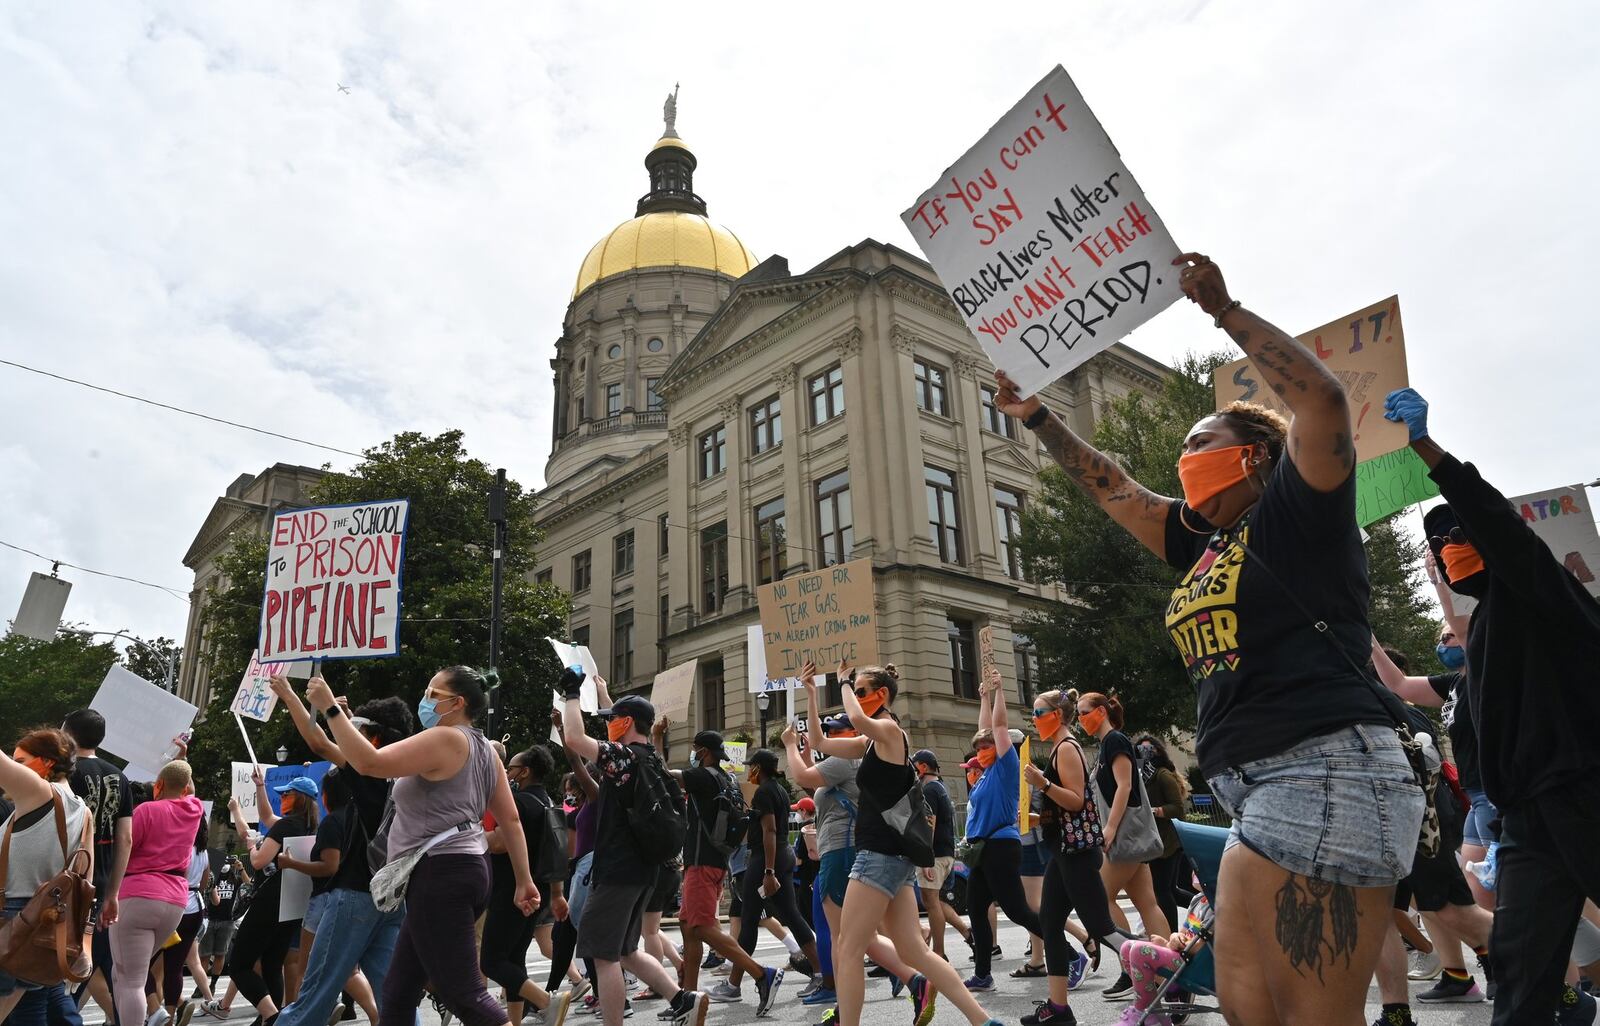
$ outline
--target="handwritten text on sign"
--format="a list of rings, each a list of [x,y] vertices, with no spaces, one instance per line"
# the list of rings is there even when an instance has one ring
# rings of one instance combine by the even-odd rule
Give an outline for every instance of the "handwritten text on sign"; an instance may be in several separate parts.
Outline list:
[[[808,659],[824,671],[843,661],[852,666],[875,664],[878,654],[871,560],[863,559],[780,580],[757,589],[768,675],[779,678],[794,677]]]
[[[1387,421],[1383,416],[1383,402],[1390,391],[1408,386],[1404,340],[1398,296],[1392,297],[1296,337],[1341,380],[1347,393],[1358,461],[1368,460],[1408,447],[1408,431],[1404,424]],[[1237,399],[1265,405],[1287,415],[1288,409],[1270,385],[1271,379],[1244,358],[1218,368],[1212,373],[1218,409]]]
[[[268,661],[396,655],[399,649],[400,590],[409,502],[398,500],[288,511],[276,516],[271,529],[259,645],[260,658]]]
[[[992,361],[1013,379],[1025,398],[1102,351],[1182,296],[1172,261],[1180,251],[1065,70],[1058,65],[901,216]]]
[[[277,695],[270,690],[270,677],[286,672],[288,664],[280,662],[261,662],[257,651],[253,653],[229,711],[263,722],[269,720],[277,702]]]

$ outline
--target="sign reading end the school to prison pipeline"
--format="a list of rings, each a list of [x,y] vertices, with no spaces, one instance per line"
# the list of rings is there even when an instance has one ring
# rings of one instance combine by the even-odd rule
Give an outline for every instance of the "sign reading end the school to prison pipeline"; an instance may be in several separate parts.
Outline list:
[[[402,572],[409,504],[406,499],[286,511],[276,516],[271,527],[258,651],[259,660],[266,662],[387,656],[398,654]]]
[[[1059,65],[1030,91],[901,215],[976,339],[1026,398],[1102,351],[1181,297],[1177,268],[1170,263],[1181,252],[1066,71]]]
[[[758,587],[757,593],[768,675],[777,679],[797,677],[804,662],[813,662],[821,672],[829,672],[842,661],[852,667],[874,664],[879,660],[871,559],[861,559],[790,577]]]

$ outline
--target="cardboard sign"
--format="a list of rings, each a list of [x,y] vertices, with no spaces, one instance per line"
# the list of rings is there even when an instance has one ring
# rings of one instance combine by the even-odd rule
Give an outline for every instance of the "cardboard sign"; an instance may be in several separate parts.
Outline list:
[[[552,638],[546,638],[563,667],[576,665],[582,667],[586,675],[580,691],[580,707],[583,712],[592,714],[599,711],[597,690],[593,678],[601,675],[596,661],[587,646],[571,646]],[[552,694],[553,707],[559,711],[565,699],[553,689]]]
[[[1009,375],[1026,398],[1110,346],[1181,297],[1179,270],[1170,263],[1181,252],[1066,71],[1057,65],[901,216],[990,360]]]
[[[1018,829],[1024,835],[1030,831],[1029,819],[1031,794],[1025,775],[1019,772]],[[1031,763],[1031,756],[1030,739],[1026,736],[1018,747],[1021,768],[1025,768]]]
[[[682,722],[687,719],[696,677],[698,662],[697,657],[655,675],[650,701],[655,707],[657,719],[667,718],[674,722]]]
[[[1406,448],[1358,463],[1356,467],[1357,499],[1357,525],[1363,528],[1414,504],[1439,495],[1439,488],[1428,475],[1428,468],[1418,455]]]
[[[283,877],[280,886],[280,900],[278,922],[283,923],[303,919],[308,909],[313,881],[311,877],[297,870],[286,869],[281,871]],[[291,858],[302,861],[309,861],[315,841],[315,836],[299,836],[285,839],[283,848]]]
[[[139,766],[163,767],[174,756],[173,739],[190,728],[198,712],[196,707],[126,669],[119,664],[112,664],[90,706],[106,719],[106,733],[101,748]]]
[[[32,572],[16,616],[11,625],[11,633],[41,641],[52,641],[59,627],[63,612],[72,587],[71,583],[51,575]]]
[[[1383,418],[1383,402],[1391,391],[1408,386],[1402,322],[1396,295],[1296,337],[1321,359],[1343,384],[1349,399],[1357,461],[1366,461],[1408,447],[1408,428]],[[1289,410],[1269,384],[1268,378],[1245,358],[1215,369],[1213,379],[1218,410],[1236,399],[1264,405],[1288,416]]]
[[[757,588],[767,672],[793,678],[808,660],[825,673],[842,661],[853,667],[878,662],[877,628],[871,561],[864,558],[776,581]]]
[[[399,654],[402,574],[409,500],[393,500],[284,511],[274,517],[270,535],[258,648],[262,660],[283,661],[391,656]]]
[[[979,630],[978,637],[980,685],[990,679],[991,672],[996,666],[994,647],[994,629],[992,625],[987,625]]]
[[[237,715],[264,722],[269,720],[279,698],[270,688],[270,680],[273,676],[286,673],[291,664],[283,662],[261,662],[258,650],[253,652],[229,710]]]
[[[1593,509],[1582,485],[1553,489],[1512,498],[1510,503],[1550,548],[1555,558],[1566,566],[1591,594],[1600,597],[1600,537],[1595,527]]]
[[[259,824],[260,817],[257,802],[257,794],[252,774],[255,767],[252,762],[231,762],[230,796],[237,800],[246,824]],[[263,773],[276,768],[272,766],[261,766]]]
[[[323,781],[332,764],[327,761],[319,761],[306,764],[289,764],[263,768],[268,800],[275,815],[281,815],[281,805],[282,795],[276,790],[299,777],[307,777],[314,781],[320,790]]]

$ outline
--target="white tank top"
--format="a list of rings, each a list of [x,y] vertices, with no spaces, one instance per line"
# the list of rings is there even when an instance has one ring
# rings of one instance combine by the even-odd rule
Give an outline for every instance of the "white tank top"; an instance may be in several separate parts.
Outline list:
[[[24,816],[30,821],[28,826],[13,831],[10,842],[5,889],[6,898],[31,898],[42,885],[60,872],[65,864],[52,806],[48,804]],[[73,793],[66,782],[53,782],[52,787],[63,797],[67,828],[67,857],[80,845],[88,810],[84,802]],[[0,825],[0,837],[11,825],[13,816]]]

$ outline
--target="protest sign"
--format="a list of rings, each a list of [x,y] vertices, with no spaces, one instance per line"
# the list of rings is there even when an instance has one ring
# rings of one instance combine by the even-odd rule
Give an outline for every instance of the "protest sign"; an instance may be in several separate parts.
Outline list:
[[[260,818],[257,803],[257,793],[253,778],[254,764],[249,762],[231,762],[230,794],[239,804],[245,822],[251,824],[258,823]],[[263,773],[276,767],[270,766],[260,766]]]
[[[1600,597],[1600,582],[1596,576],[1600,571],[1600,536],[1597,532],[1592,507],[1582,485],[1547,490],[1512,498],[1510,503],[1550,548],[1556,559],[1564,565],[1592,595]]]
[[[748,691],[752,693],[786,691],[803,686],[799,676],[774,678],[768,676],[763,628],[758,624],[747,626],[747,653]],[[814,678],[817,687],[821,688],[826,686],[826,672]]]
[[[41,641],[51,641],[56,635],[72,584],[52,575],[32,572],[16,616],[11,625],[11,633]]]
[[[112,664],[90,706],[106,719],[106,733],[101,748],[139,766],[163,766],[174,756],[173,739],[189,729],[198,711],[196,707],[126,669],[119,664]]]
[[[390,656],[398,654],[401,605],[401,584],[409,500],[398,499],[286,511],[275,515],[270,533],[258,648],[262,660],[282,661]]]
[[[596,661],[587,646],[572,646],[548,637],[547,642],[552,648],[563,667],[572,666],[579,666],[585,671],[585,679],[582,685],[580,695],[580,707],[583,712],[592,714],[599,710],[597,690],[594,683],[594,678],[601,675]],[[553,689],[552,694],[553,708],[560,709],[564,701],[563,697]]]
[[[742,777],[745,771],[744,763],[748,755],[748,746],[747,742],[725,741],[723,745],[726,757],[720,764],[723,770],[738,779]]]
[[[1007,372],[1025,398],[1105,349],[1181,297],[1178,269],[1171,262],[1181,252],[1066,71],[1057,65],[902,214],[902,219],[934,268],[971,331],[997,368]]]
[[[313,882],[311,877],[297,870],[286,869],[280,871],[283,875],[280,887],[280,901],[278,921],[282,923],[303,919],[308,909]],[[310,861],[315,841],[315,836],[300,836],[284,839],[283,848],[291,858],[301,861]]]
[[[158,775],[158,771],[149,769],[143,766],[130,762],[123,770],[123,777],[130,782],[154,782]]]
[[[996,663],[994,649],[994,629],[992,625],[987,625],[979,630],[978,637],[980,682],[987,682],[990,678],[992,670],[996,668]]]
[[[696,676],[698,661],[697,657],[655,675],[650,699],[655,708],[657,719],[667,718],[674,722],[681,722],[687,719]]]
[[[1025,775],[1019,774],[1018,828],[1025,836],[1031,828],[1029,822],[1030,810],[1030,789]],[[1021,767],[1027,767],[1031,761],[1030,739],[1025,735],[1022,743],[1018,747],[1018,751]]]
[[[258,650],[253,652],[229,710],[237,715],[265,722],[269,720],[279,698],[270,688],[270,678],[285,673],[290,664],[282,662],[261,662]]]
[[[1297,336],[1341,382],[1348,396],[1357,461],[1365,461],[1408,447],[1408,428],[1383,417],[1383,402],[1391,391],[1408,386],[1403,330],[1397,295]],[[1219,367],[1212,373],[1218,409],[1238,399],[1266,406],[1288,416],[1289,410],[1269,384],[1267,378],[1245,358]]]
[[[309,777],[319,788],[332,764],[327,761],[318,761],[307,764],[288,764],[263,768],[268,800],[274,814],[281,815],[281,802],[282,796],[277,789],[286,785],[298,777]]]
[[[853,667],[875,663],[878,659],[877,628],[871,560],[862,559],[775,581],[757,588],[767,672],[787,678],[795,676],[807,660],[826,674],[842,661]]]
[[[1419,456],[1407,448],[1357,463],[1356,469],[1357,524],[1364,528],[1381,519],[1421,501],[1439,495],[1439,488],[1428,475],[1428,468]]]

